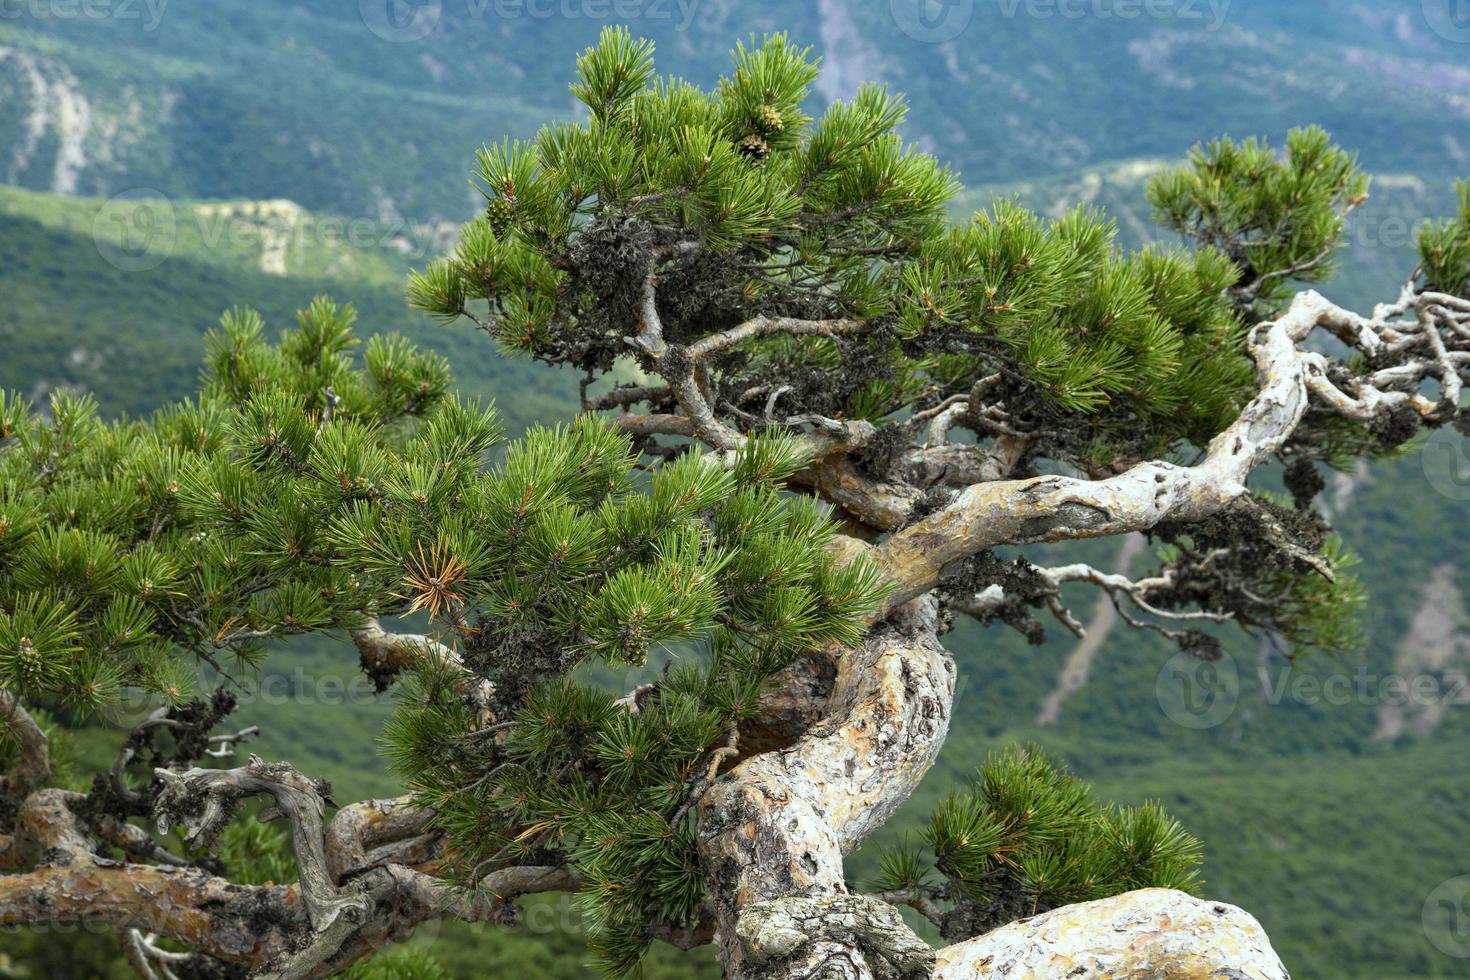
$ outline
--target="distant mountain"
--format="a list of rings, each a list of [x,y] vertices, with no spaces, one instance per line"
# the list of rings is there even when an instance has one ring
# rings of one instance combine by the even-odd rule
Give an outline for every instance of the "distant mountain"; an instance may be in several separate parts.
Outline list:
[[[173,201],[151,196],[127,196],[120,199],[63,198],[0,185],[0,345],[0,384],[38,401],[55,387],[70,386],[92,391],[105,412],[139,414],[194,392],[203,352],[202,335],[235,304],[257,308],[273,332],[295,325],[295,313],[317,295],[328,294],[357,307],[360,336],[398,331],[454,357],[456,377],[471,391],[502,393],[499,402],[513,430],[575,407],[575,378],[498,355],[491,338],[442,327],[407,309],[402,287],[407,267],[441,251],[452,228],[316,216],[287,201]]]
[[[99,6],[112,16],[57,15],[49,5],[28,4],[0,23],[0,181],[55,193],[106,196],[144,186],[187,199],[287,197],[310,210],[352,216],[463,220],[476,200],[463,180],[478,142],[532,136],[542,122],[576,111],[567,90],[574,58],[618,12],[635,30],[656,40],[660,68],[707,84],[729,67],[723,51],[748,34],[783,29],[824,57],[826,71],[812,99],[816,108],[872,79],[908,94],[914,110],[905,131],[955,166],[971,185],[1049,176],[1134,157],[1176,157],[1194,142],[1223,134],[1281,137],[1290,126],[1321,122],[1373,169],[1439,180],[1470,170],[1470,70],[1452,20],[1432,20],[1424,12],[1454,0],[1282,3],[1277,0],[976,0],[787,4],[766,0],[379,0],[213,0],[206,6],[137,1]]]

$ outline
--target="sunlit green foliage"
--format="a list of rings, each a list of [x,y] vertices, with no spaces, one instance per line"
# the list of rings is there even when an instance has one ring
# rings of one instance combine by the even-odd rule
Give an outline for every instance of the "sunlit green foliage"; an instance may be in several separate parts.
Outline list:
[[[228,670],[256,660],[266,639],[361,625],[368,616],[426,612],[457,659],[429,658],[406,693],[387,740],[401,771],[452,837],[463,873],[550,850],[582,871],[593,929],[620,965],[636,962],[648,921],[691,921],[704,889],[693,848],[687,801],[733,726],[754,714],[765,680],[797,657],[826,643],[855,641],[881,590],[868,562],[838,565],[826,547],[835,529],[822,504],[781,494],[782,481],[804,463],[797,441],[782,435],[754,439],[729,462],[690,452],[647,476],[636,470],[628,439],[589,415],[504,446],[495,411],[449,395],[447,368],[399,338],[373,338],[356,359],[351,310],[320,299],[273,345],[250,311],[233,311],[212,334],[200,399],[161,410],[148,423],[98,421],[89,401],[59,393],[45,419],[7,395],[0,452],[0,681],[26,698],[106,707],[133,685],[176,701],[186,699],[196,672],[177,647]],[[616,705],[600,686],[566,676],[583,659],[638,666],[653,655],[678,657],[637,713]],[[288,872],[259,830],[226,839],[227,856],[251,879],[281,880]],[[499,739],[478,730],[499,719]]]
[[[1202,846],[1156,804],[1128,807],[1098,805],[1090,788],[1033,747],[992,755],[966,790],[953,792],[935,807],[921,835],[925,848],[901,847],[885,853],[877,886],[883,890],[928,895],[951,904],[942,926],[948,939],[966,938],[1013,920],[1067,904],[1112,896],[1141,888],[1158,887],[1197,891]],[[931,880],[936,871],[942,882]]]
[[[1418,241],[1422,270],[1427,287],[1439,292],[1458,295],[1464,293],[1470,284],[1470,179],[1457,182],[1458,200],[1458,213],[1454,219],[1428,223],[1421,230]]]
[[[1334,258],[1344,231],[1346,214],[1367,198],[1369,179],[1358,170],[1355,156],[1334,146],[1326,131],[1314,126],[1290,132],[1283,155],[1261,140],[1251,139],[1238,143],[1224,138],[1192,150],[1190,167],[1159,176],[1150,184],[1149,197],[1159,221],[1203,247],[1217,249],[1236,264],[1245,302],[1275,303],[1290,293],[1291,282],[1321,282],[1332,277],[1337,267]]]
[[[610,968],[632,967],[646,946],[649,922],[691,923],[703,895],[704,879],[694,848],[689,800],[734,726],[755,714],[764,681],[805,651],[858,637],[860,618],[879,594],[873,569],[864,563],[836,566],[824,547],[834,528],[812,502],[779,496],[777,483],[800,459],[789,440],[755,440],[729,470],[692,452],[643,481],[634,479],[626,441],[585,418],[570,429],[535,431],[482,480],[457,488],[463,503],[435,509],[432,487],[421,488],[418,507],[388,507],[379,521],[356,520],[339,533],[361,540],[353,562],[369,572],[419,560],[413,541],[438,541],[427,560],[455,572],[439,618],[452,622],[474,609],[475,637],[464,649],[465,663],[496,684],[495,703],[512,715],[493,731],[464,692],[460,667],[433,661],[400,688],[401,708],[384,736],[397,769],[456,843],[455,864],[468,881],[503,863],[553,858],[577,866],[588,882],[581,898],[597,950]],[[641,664],[660,648],[675,662],[633,711],[600,685],[562,675],[584,657],[619,664]]]

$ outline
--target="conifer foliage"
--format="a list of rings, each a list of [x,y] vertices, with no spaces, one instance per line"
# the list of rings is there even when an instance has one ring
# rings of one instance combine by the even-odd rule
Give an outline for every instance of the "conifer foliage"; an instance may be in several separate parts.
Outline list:
[[[409,465],[388,448],[413,432],[415,464],[489,443],[497,431],[492,416],[447,398],[447,365],[396,338],[374,339],[358,368],[351,357],[353,310],[319,299],[277,346],[266,343],[258,316],[234,310],[211,335],[204,382],[199,400],[166,407],[146,421],[103,422],[90,398],[58,391],[43,414],[11,395],[0,409],[0,681],[23,698],[56,699],[87,709],[107,708],[131,686],[176,704],[187,700],[195,684],[195,666],[175,655],[180,648],[226,672],[256,663],[268,638],[357,624],[383,585],[339,564],[325,520],[379,494],[395,465]]]
[[[86,400],[57,395],[48,421],[7,400],[4,606],[0,618],[5,686],[29,698],[107,707],[132,685],[181,703],[193,688],[194,670],[172,652],[176,644],[227,670],[249,665],[270,637],[362,625],[368,617],[425,612],[443,640],[402,690],[402,708],[386,733],[390,755],[418,799],[457,843],[453,859],[467,883],[500,865],[536,858],[570,863],[584,876],[586,909],[612,964],[631,965],[646,945],[648,923],[690,924],[704,891],[690,832],[691,795],[707,786],[736,725],[754,716],[766,680],[806,651],[857,640],[882,591],[871,563],[838,563],[826,547],[837,527],[817,500],[780,494],[781,482],[805,462],[795,438],[756,438],[723,463],[693,450],[650,474],[636,470],[629,438],[590,415],[556,428],[536,428],[489,460],[502,435],[494,411],[450,396],[446,365],[397,337],[372,338],[355,365],[351,309],[319,299],[275,345],[254,313],[234,310],[211,335],[201,400],[163,410],[149,423],[100,423]],[[664,669],[656,684],[632,705],[572,672],[579,664],[645,665],[655,655]],[[261,842],[236,841],[247,854]]]
[[[1034,747],[992,755],[966,790],[953,792],[935,808],[921,834],[924,848],[902,846],[885,854],[877,887],[930,912],[946,938],[956,940],[979,934],[1011,921],[1068,904],[1106,897],[1142,888],[1170,888],[1193,892],[1202,884],[1196,873],[1201,861],[1201,845],[1154,803],[1135,808],[1098,805],[1089,787]],[[943,883],[932,880],[936,871]]]
[[[1087,451],[1101,459],[1122,439],[1159,448],[1180,437],[1205,438],[1231,418],[1253,379],[1240,357],[1242,327],[1224,294],[1244,273],[1216,248],[1119,253],[1112,221],[1087,208],[1048,222],[1006,200],[956,226],[946,216],[959,184],[933,157],[903,143],[897,131],[907,111],[901,99],[872,84],[813,120],[800,111],[818,69],[809,52],[779,34],[736,48],[733,70],[710,92],[655,74],[651,45],[611,28],[579,61],[573,93],[589,109],[587,123],[549,125],[532,142],[506,142],[482,150],[476,175],[487,203],[485,215],[465,227],[457,251],[413,277],[411,303],[443,319],[471,318],[509,349],[597,374],[610,370],[645,323],[642,284],[657,269],[662,288],[656,305],[666,342],[688,344],[759,316],[864,321],[856,336],[760,337],[711,365],[705,382],[716,400],[734,405],[741,428],[763,425],[761,404],[778,388],[783,416],[812,412],[881,422],[907,406],[935,404],[997,371],[1040,419],[1062,412],[1085,415],[1096,441]],[[1309,210],[1321,232],[1289,250],[1289,258],[1331,236],[1333,193],[1292,199],[1281,189],[1277,206],[1292,220]],[[1332,158],[1348,183],[1359,180],[1349,162]],[[1255,166],[1269,169],[1269,152],[1259,150]],[[1259,259],[1273,270],[1279,255]]]

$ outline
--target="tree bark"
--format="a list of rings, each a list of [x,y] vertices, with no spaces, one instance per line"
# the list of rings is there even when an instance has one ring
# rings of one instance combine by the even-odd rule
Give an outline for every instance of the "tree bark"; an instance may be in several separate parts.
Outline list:
[[[936,639],[937,607],[930,597],[902,609],[892,622],[875,628],[861,648],[843,652],[827,715],[790,748],[757,756],[740,764],[704,796],[697,809],[699,843],[714,902],[719,954],[728,978],[908,977],[931,953],[913,946],[914,938],[884,903],[848,892],[842,857],[890,817],[932,765],[948,730],[955,680],[954,662]]]

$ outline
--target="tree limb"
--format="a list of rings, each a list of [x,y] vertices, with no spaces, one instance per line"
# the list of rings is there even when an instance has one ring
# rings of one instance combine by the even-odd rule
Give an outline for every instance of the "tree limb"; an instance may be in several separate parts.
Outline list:
[[[1321,326],[1370,355],[1384,346],[1376,327],[1382,326],[1334,305],[1313,291],[1297,295],[1286,315],[1255,328],[1248,345],[1262,375],[1261,389],[1232,424],[1212,440],[1201,463],[1188,467],[1158,460],[1141,463],[1109,479],[1090,481],[1058,476],[978,484],[964,491],[951,505],[896,533],[871,553],[895,585],[887,606],[891,609],[935,587],[945,565],[996,545],[1042,543],[1147,530],[1166,520],[1190,524],[1217,513],[1246,492],[1247,476],[1284,444],[1305,415],[1311,393],[1349,417],[1370,419],[1405,405],[1426,416],[1437,407],[1417,394],[1401,391],[1384,392],[1362,384],[1354,397],[1341,393],[1327,377],[1327,358],[1297,346],[1313,329]]]
[[[7,771],[0,775],[0,806],[7,802],[15,806],[34,789],[50,778],[51,769],[47,736],[21,704],[18,697],[0,687],[0,726],[8,730],[12,737],[17,739],[19,750],[17,759]]]

